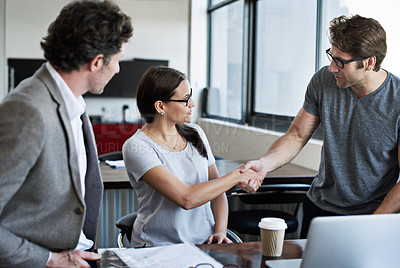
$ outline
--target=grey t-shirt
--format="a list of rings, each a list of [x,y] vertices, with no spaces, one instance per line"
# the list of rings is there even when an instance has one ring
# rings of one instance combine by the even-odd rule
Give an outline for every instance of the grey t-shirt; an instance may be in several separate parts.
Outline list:
[[[351,88],[341,89],[337,87],[334,75],[329,72],[328,67],[324,67],[314,75],[308,86],[303,107],[308,112],[319,117],[324,134],[320,166],[317,174],[307,195],[314,204],[325,210],[341,214],[363,214],[372,213],[380,204],[389,190],[394,186],[397,181],[399,173],[398,154],[400,114],[400,82],[399,78],[388,72],[387,78],[381,86],[372,93],[359,99]]]
[[[209,202],[203,205],[189,210],[185,210],[166,198],[141,179],[146,172],[155,167],[161,165],[165,167],[184,183],[190,185],[208,181],[208,167],[216,162],[210,148],[206,137],[203,131],[198,125],[192,124],[187,124],[195,128],[199,134],[207,150],[208,160],[199,154],[198,150],[189,142],[184,150],[177,152],[171,152],[156,143],[152,140],[140,130],[127,140],[123,147],[123,154],[126,167],[131,183],[137,194],[139,205],[138,215],[134,225],[134,230],[132,234],[132,246],[136,247],[149,246],[158,246],[184,242],[188,242],[196,244],[200,244],[206,241],[208,237],[213,233],[215,224],[213,214]]]

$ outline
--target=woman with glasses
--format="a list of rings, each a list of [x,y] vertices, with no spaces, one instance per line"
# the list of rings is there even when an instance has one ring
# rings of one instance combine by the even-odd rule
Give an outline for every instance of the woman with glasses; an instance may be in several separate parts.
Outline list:
[[[224,176],[219,177],[214,158],[203,130],[198,125],[189,123],[194,105],[191,88],[189,82],[184,74],[172,68],[159,66],[150,68],[143,76],[138,84],[136,100],[139,111],[146,122],[142,129],[135,133],[123,146],[123,156],[130,181],[137,194],[139,205],[138,215],[133,228],[131,243],[134,247],[154,246],[167,245],[173,243],[190,242],[195,244],[231,242],[226,236],[228,213],[228,205],[225,192],[235,185],[242,183],[246,184],[257,189],[261,182],[254,171],[242,173],[237,169]]]
[[[380,67],[386,55],[387,48],[385,31],[378,21],[357,15],[349,17],[340,16],[331,21],[329,30],[330,48],[325,51],[331,63],[317,71],[311,79],[306,91],[304,104],[295,118],[288,132],[276,141],[266,153],[259,160],[249,162],[246,166],[257,171],[261,176],[291,161],[308,141],[319,126],[323,129],[323,143],[320,167],[303,204],[303,219],[301,237],[306,238],[311,219],[317,216],[323,216],[380,213],[400,213],[400,186],[397,182],[399,174],[400,145],[400,78]]]

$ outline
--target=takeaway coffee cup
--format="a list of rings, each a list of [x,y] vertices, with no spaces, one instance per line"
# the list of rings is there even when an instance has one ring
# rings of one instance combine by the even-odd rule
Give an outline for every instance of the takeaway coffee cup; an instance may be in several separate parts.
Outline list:
[[[287,227],[287,225],[283,219],[278,218],[274,218],[268,217],[270,218],[262,218],[259,223],[260,231],[262,246],[262,255],[270,257],[277,257],[281,256],[282,252],[285,230]]]

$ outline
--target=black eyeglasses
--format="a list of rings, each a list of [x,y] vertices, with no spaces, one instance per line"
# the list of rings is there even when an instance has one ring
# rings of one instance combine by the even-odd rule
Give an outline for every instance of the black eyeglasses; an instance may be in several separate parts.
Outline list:
[[[190,100],[192,96],[192,87],[190,90],[190,94],[186,99],[182,100],[177,100],[171,99],[163,100],[163,101],[167,102],[165,101],[180,102],[184,102],[186,107],[187,106],[188,106]]]
[[[367,58],[369,57],[365,57],[363,58],[359,57],[345,61],[342,60],[334,57],[330,52],[331,48],[330,48],[326,50],[326,54],[330,62],[334,61],[338,68],[343,69],[345,64],[356,61],[362,60]]]

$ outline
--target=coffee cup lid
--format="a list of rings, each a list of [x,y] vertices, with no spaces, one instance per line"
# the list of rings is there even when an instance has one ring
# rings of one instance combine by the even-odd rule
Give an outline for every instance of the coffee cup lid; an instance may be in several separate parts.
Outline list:
[[[258,225],[260,228],[273,230],[277,230],[286,229],[287,227],[287,225],[284,220],[279,218],[268,217],[266,218],[262,218]]]

